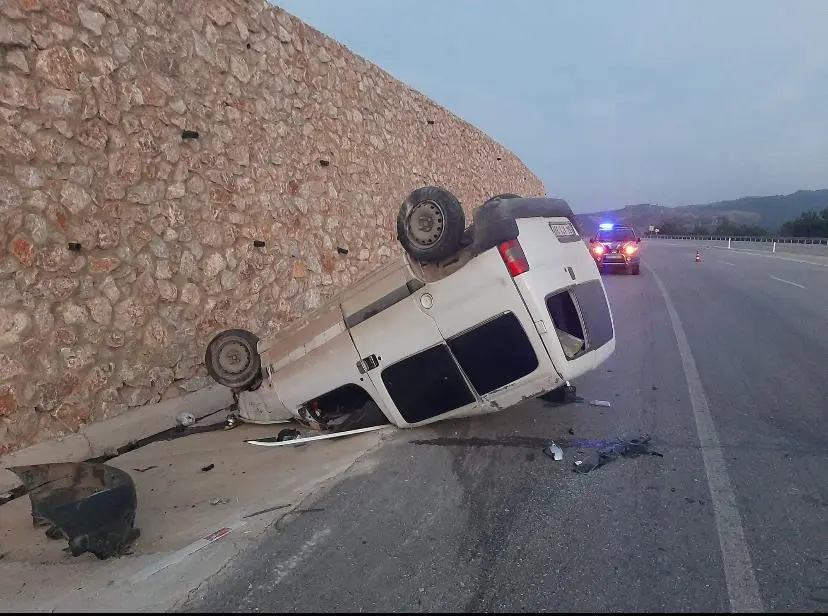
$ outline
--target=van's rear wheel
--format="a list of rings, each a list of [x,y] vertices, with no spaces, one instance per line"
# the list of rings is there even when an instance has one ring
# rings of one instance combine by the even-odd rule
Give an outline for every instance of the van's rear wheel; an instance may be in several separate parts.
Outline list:
[[[454,255],[460,247],[465,225],[465,214],[459,201],[451,192],[439,187],[423,187],[412,192],[403,203],[400,208],[397,220],[397,236],[405,251],[416,261],[424,263],[434,263],[443,261]]]
[[[205,353],[205,365],[209,375],[218,383],[237,391],[249,389],[261,381],[261,359],[257,349],[258,337],[250,332],[240,329],[221,331],[210,342]]]

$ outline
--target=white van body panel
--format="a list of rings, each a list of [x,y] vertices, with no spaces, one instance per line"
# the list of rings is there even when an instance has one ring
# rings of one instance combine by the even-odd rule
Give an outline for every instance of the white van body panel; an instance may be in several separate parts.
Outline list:
[[[270,340],[258,342],[264,377],[258,390],[241,392],[237,398],[241,419],[257,423],[275,423],[303,417],[302,412],[316,399],[343,386],[358,385],[374,400],[389,422],[399,427],[419,426],[446,419],[494,412],[557,388],[602,364],[615,350],[614,325],[599,272],[580,235],[561,235],[561,228],[572,224],[565,218],[517,218],[518,238],[530,269],[512,278],[497,246],[474,255],[468,248],[460,251],[454,264],[420,265],[404,255],[396,257],[334,297],[312,313],[279,332]],[[495,336],[508,334],[505,344],[520,347],[526,370],[507,383],[497,382],[498,364],[507,372],[514,367],[502,352],[504,341]],[[426,389],[437,391],[442,387],[457,405],[437,408],[444,399],[423,397],[423,404],[411,402]]]

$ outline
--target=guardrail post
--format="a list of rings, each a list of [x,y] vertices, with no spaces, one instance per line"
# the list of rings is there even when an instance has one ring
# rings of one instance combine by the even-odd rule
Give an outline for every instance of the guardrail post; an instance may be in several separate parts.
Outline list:
[[[775,253],[776,251],[776,241],[773,242],[772,252]]]
[[[728,238],[728,249],[731,249],[731,238]]]

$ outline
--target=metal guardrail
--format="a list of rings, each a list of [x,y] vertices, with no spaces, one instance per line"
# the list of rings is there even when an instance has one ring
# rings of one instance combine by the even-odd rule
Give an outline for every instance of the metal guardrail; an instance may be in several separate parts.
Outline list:
[[[661,239],[684,240],[713,241],[722,241],[764,243],[791,244],[822,245],[828,245],[828,238],[804,238],[769,236],[729,236],[711,235],[707,236],[691,235],[678,235],[646,234],[644,239]]]

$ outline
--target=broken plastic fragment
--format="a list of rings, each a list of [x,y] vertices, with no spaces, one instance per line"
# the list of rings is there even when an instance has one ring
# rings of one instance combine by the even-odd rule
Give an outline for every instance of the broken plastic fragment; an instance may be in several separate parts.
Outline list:
[[[196,421],[195,417],[192,413],[188,412],[181,412],[176,416],[176,420],[178,425],[185,428],[194,425]]]
[[[75,557],[89,551],[101,560],[124,552],[140,533],[134,526],[137,501],[135,486],[130,476],[122,470],[100,463],[83,462],[79,463],[57,463],[8,467],[21,481],[31,501],[31,515],[35,526],[48,525],[47,536],[56,539],[64,536],[68,541],[68,551]]]
[[[549,445],[543,449],[543,453],[557,461],[561,461],[563,458],[563,453],[562,448],[553,442]]]
[[[600,400],[591,400],[589,403],[590,405],[604,407],[610,407],[611,405],[612,404],[608,401]]]

